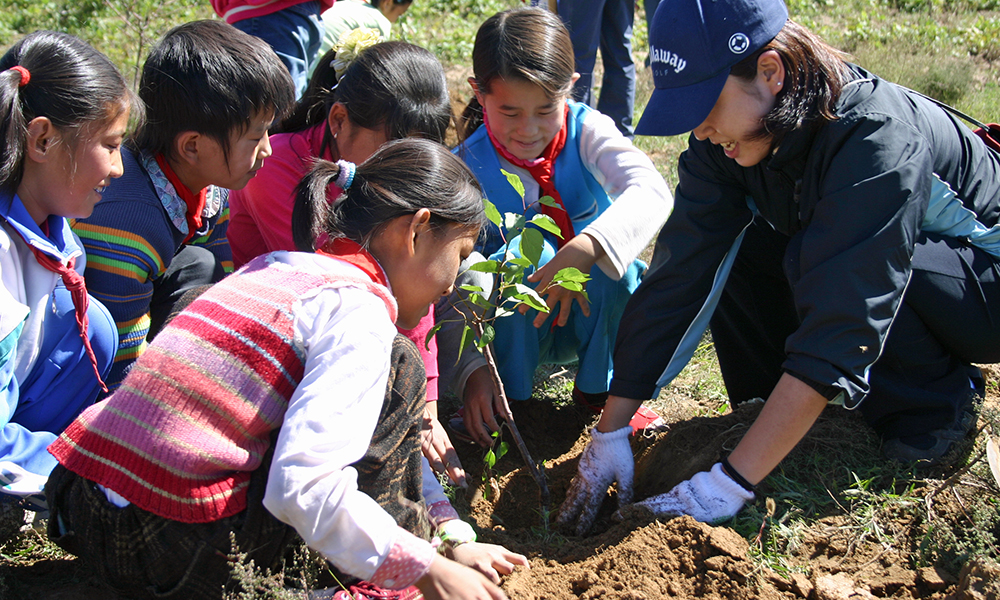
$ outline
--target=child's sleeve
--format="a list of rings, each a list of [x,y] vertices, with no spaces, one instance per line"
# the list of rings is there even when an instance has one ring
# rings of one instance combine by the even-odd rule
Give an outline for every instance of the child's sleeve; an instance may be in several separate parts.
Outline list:
[[[431,545],[397,526],[393,518],[370,497],[358,489],[356,470],[350,465],[365,456],[384,400],[392,342],[397,330],[387,319],[384,304],[368,292],[351,287],[325,291],[303,302],[296,316],[296,332],[306,343],[305,375],[290,400],[275,448],[264,500],[265,507],[277,518],[293,526],[307,544],[345,572],[388,588],[397,589],[409,586],[425,573],[435,553]]]
[[[437,336],[431,338],[428,343],[425,336],[435,327],[435,314],[434,309],[432,305],[427,314],[420,320],[415,328],[409,330],[399,329],[400,333],[415,343],[423,361],[427,378],[426,391],[426,402],[436,402],[439,397],[438,381],[439,377],[438,352]]]
[[[73,229],[83,244],[87,257],[84,274],[88,291],[108,308],[115,322],[119,336],[119,344],[111,371],[106,381],[109,390],[113,391],[120,385],[132,363],[146,350],[146,339],[150,325],[149,311],[155,280],[166,270],[166,263],[173,255],[172,225],[167,221],[162,208],[137,198],[114,199],[105,197],[96,207],[90,218],[73,221]]]
[[[593,110],[582,124],[580,135],[580,154],[585,166],[594,176],[613,201],[609,208],[580,233],[590,234],[601,246],[607,255],[596,263],[610,278],[620,279],[632,263],[647,246],[668,218],[673,208],[673,198],[665,181],[646,154],[619,132],[610,118]]]
[[[46,447],[55,439],[55,435],[48,432],[32,432],[20,425],[10,422],[19,402],[19,385],[14,373],[18,343],[28,311],[26,306],[16,301],[6,288],[0,288],[0,340],[0,462],[11,463],[32,473],[47,476],[56,463],[54,458],[46,451]]]

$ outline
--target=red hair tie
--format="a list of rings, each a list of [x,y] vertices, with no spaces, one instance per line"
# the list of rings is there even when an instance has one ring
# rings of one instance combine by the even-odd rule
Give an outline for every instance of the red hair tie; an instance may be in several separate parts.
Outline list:
[[[12,70],[17,71],[20,75],[19,87],[23,87],[27,85],[30,81],[31,75],[27,68],[19,65],[15,65],[9,69]]]

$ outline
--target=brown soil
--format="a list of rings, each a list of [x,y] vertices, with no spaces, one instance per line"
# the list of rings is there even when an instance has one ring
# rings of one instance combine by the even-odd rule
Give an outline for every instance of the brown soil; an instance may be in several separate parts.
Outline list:
[[[621,599],[662,598],[812,598],[818,600],[879,597],[963,599],[1000,598],[1000,569],[986,560],[973,561],[962,569],[917,564],[915,553],[929,529],[915,511],[890,509],[879,521],[885,530],[880,542],[860,534],[857,525],[862,517],[844,509],[818,514],[795,548],[790,550],[779,574],[752,557],[751,542],[727,526],[714,527],[683,517],[660,521],[632,520],[616,524],[611,518],[617,503],[611,491],[589,537],[577,538],[552,526],[546,531],[542,525],[538,488],[511,442],[511,450],[496,466],[495,495],[487,501],[482,484],[456,502],[484,532],[483,541],[501,544],[530,557],[531,570],[519,570],[505,580],[504,589],[511,598],[538,599],[602,598]],[[735,445],[761,409],[751,403],[722,416],[696,416],[674,421],[668,432],[634,440],[637,500],[667,491],[677,483],[710,466]],[[545,461],[553,514],[565,494],[587,439],[584,430],[594,417],[573,406],[557,407],[547,401],[515,405],[515,418],[535,459]],[[787,460],[807,460],[816,455],[836,456],[849,443],[863,451],[878,452],[878,441],[855,414],[830,409]],[[956,527],[968,527],[970,518],[963,504],[970,494],[996,495],[996,484],[975,488],[944,483],[959,470],[953,468],[916,482],[915,497],[931,499],[935,517]],[[461,456],[473,482],[481,479],[481,452],[464,445]],[[764,483],[758,505],[772,492]],[[848,458],[835,468],[851,468]]]
[[[710,526],[685,517],[659,521],[637,517],[619,523],[611,519],[617,502],[611,491],[589,536],[576,538],[552,524],[544,528],[538,489],[507,433],[510,451],[497,462],[492,483],[474,485],[454,503],[481,531],[481,541],[500,544],[529,556],[531,566],[506,577],[502,587],[512,599],[567,599],[742,598],[838,600],[876,598],[929,598],[954,600],[1000,598],[1000,572],[995,563],[977,559],[961,567],[921,564],[914,558],[928,535],[926,512],[888,507],[877,521],[881,536],[873,536],[858,525],[864,518],[841,504],[816,512],[794,546],[785,549],[783,562],[776,566],[761,559],[759,536],[739,534],[733,526]],[[661,405],[671,421],[669,431],[640,437],[632,442],[636,461],[636,494],[639,499],[669,490],[673,485],[710,466],[737,442],[759,411],[761,404],[743,405],[723,415],[704,416],[707,408],[681,396]],[[113,600],[116,596],[82,569],[76,559],[60,554],[29,533],[13,550],[9,543],[0,557],[0,598],[68,600]],[[564,497],[596,415],[581,408],[534,400],[514,405],[516,421],[535,460],[544,461],[553,512]],[[833,469],[851,469],[852,452],[878,452],[878,442],[856,415],[842,410],[828,410],[785,462],[808,461],[819,455],[834,463]],[[960,485],[948,477],[969,474],[953,468],[906,484],[917,485],[914,495],[930,505],[936,518],[953,527],[969,527],[976,517],[967,513],[972,494],[996,496],[997,485],[984,480]],[[481,482],[482,453],[477,447],[462,444],[459,449],[472,482]],[[761,528],[782,526],[779,514],[772,519],[760,518]],[[763,483],[758,508],[774,493]],[[998,403],[992,392],[987,405],[995,407]]]

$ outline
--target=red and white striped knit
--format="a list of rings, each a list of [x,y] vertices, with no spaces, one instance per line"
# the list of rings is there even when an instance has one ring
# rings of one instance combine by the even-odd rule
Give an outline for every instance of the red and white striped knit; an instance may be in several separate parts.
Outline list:
[[[246,506],[246,490],[252,472],[259,466],[270,442],[271,432],[281,426],[288,401],[303,375],[303,348],[294,342],[294,305],[305,295],[318,288],[353,286],[369,289],[384,301],[391,318],[395,319],[395,302],[381,277],[310,274],[280,263],[268,264],[264,255],[213,287],[182,312],[157,337],[113,396],[83,412],[48,449],[67,469],[115,491],[140,508],[169,519],[190,523],[214,521],[241,512]]]

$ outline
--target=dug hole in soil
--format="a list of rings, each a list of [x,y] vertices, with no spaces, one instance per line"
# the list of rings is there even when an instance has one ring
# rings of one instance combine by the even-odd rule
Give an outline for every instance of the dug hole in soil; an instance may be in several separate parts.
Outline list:
[[[504,435],[510,450],[496,463],[492,480],[482,482],[483,450],[462,442],[456,445],[469,476],[469,491],[458,490],[455,507],[480,530],[480,541],[500,544],[529,557],[531,569],[519,568],[503,580],[503,588],[512,600],[705,598],[809,598],[813,600],[851,600],[877,597],[961,600],[1000,599],[1000,572],[993,561],[977,560],[951,570],[915,559],[928,533],[928,524],[913,516],[920,511],[891,513],[881,525],[883,542],[859,538],[856,514],[832,501],[837,508],[807,519],[808,526],[795,546],[784,553],[780,574],[755,555],[754,535],[743,536],[728,524],[713,527],[686,517],[658,520],[637,517],[619,523],[611,519],[618,502],[611,490],[588,537],[577,537],[553,524],[543,528],[538,489],[507,431]],[[667,491],[677,483],[710,466],[735,446],[759,412],[761,404],[747,404],[721,415],[681,393],[674,392],[654,405],[670,424],[667,432],[635,436],[632,443],[636,459],[636,500]],[[65,600],[117,600],[117,596],[74,558],[45,545],[41,536],[29,531],[18,541],[6,545],[0,557],[0,599]],[[533,458],[545,464],[553,517],[570,484],[597,415],[574,405],[557,405],[547,400],[516,403],[511,409]],[[854,412],[828,408],[785,462],[821,456],[840,470],[852,468],[845,446],[877,457],[879,442]],[[952,468],[917,481],[913,496],[923,498],[935,491],[935,515],[960,527],[979,527],[966,511],[971,494],[986,494],[996,504],[997,484],[982,479],[960,486],[944,485],[963,470]],[[774,494],[766,480],[760,485],[757,507]],[[997,407],[996,384],[990,383],[987,404]],[[988,369],[987,379],[996,382],[999,370]]]
[[[859,599],[876,597],[961,599],[1000,598],[1000,572],[992,561],[975,560],[956,572],[915,563],[914,554],[927,525],[900,514],[898,526],[905,534],[891,544],[858,541],[852,515],[841,510],[816,518],[800,543],[786,556],[781,574],[751,559],[751,543],[729,526],[710,526],[686,517],[659,520],[637,517],[619,523],[611,519],[618,502],[611,489],[588,536],[578,537],[556,525],[554,516],[569,487],[596,416],[576,406],[557,406],[547,401],[527,401],[512,405],[515,420],[535,461],[544,461],[552,502],[550,527],[543,527],[538,488],[507,431],[504,437],[510,448],[493,469],[494,477],[483,482],[483,451],[474,445],[457,445],[471,486],[454,501],[460,512],[480,528],[480,541],[500,544],[529,557],[531,569],[519,569],[504,579],[503,588],[511,599],[548,599],[765,598]],[[632,445],[636,460],[635,492],[637,500],[668,491],[678,483],[711,466],[734,447],[759,412],[762,404],[745,404],[723,415],[683,417],[672,421],[667,432],[633,436]],[[830,407],[789,457],[822,451],[835,456],[839,443],[867,444],[877,453],[880,444],[857,414]],[[951,512],[961,527],[963,507],[948,494],[937,494],[936,513]],[[764,481],[759,490],[757,502],[763,506],[770,491]],[[937,476],[946,480],[956,467]],[[996,488],[981,493],[996,495]]]

